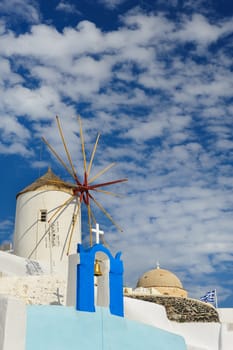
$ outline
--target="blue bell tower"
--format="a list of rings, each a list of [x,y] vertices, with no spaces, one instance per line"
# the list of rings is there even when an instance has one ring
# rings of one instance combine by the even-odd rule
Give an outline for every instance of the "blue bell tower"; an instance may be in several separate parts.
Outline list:
[[[109,269],[104,273],[109,275],[105,279],[105,283],[103,284],[105,292],[102,287],[102,291],[107,298],[109,303],[109,307],[111,314],[124,317],[123,294],[123,263],[121,259],[121,252],[118,252],[114,258],[110,251],[106,247],[99,243],[99,239],[97,239],[97,243],[88,249],[84,249],[83,244],[78,244],[78,250],[80,261],[77,266],[77,279],[76,302],[76,309],[80,311],[95,312],[95,291],[94,268],[97,254],[103,254],[109,261]]]

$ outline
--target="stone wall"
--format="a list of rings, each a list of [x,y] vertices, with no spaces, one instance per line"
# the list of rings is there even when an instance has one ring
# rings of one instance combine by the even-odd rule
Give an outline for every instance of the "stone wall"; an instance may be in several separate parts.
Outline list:
[[[163,296],[135,296],[137,295],[129,296],[129,297],[146,301],[162,305],[165,307],[168,319],[172,321],[181,322],[219,322],[219,317],[217,312],[215,308],[209,304],[193,299],[187,298],[183,298]]]
[[[16,298],[21,300],[27,304],[38,304],[63,305],[65,304],[66,290],[66,285],[65,281],[60,278],[55,276],[51,276],[41,275],[41,276],[9,277],[4,277],[0,278],[0,296],[3,295]]]

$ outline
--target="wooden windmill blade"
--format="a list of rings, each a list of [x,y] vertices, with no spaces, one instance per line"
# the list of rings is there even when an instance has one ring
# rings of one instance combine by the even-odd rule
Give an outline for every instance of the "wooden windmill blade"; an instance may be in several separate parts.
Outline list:
[[[73,178],[73,172],[71,170],[66,164],[56,151],[54,149],[44,137],[42,137],[42,140],[47,146],[51,152],[67,171]]]
[[[70,248],[72,240],[75,227],[76,227],[78,215],[79,215],[81,204],[82,203],[78,202],[78,205],[76,210],[74,216],[72,223],[72,228],[70,232],[71,233],[68,233],[69,238],[68,243],[67,251],[67,255],[69,255],[70,251]]]
[[[105,215],[113,224],[118,230],[118,231],[123,232],[122,228],[115,222],[111,216],[103,206],[91,195],[90,196],[92,200],[93,200],[96,205]]]
[[[96,179],[112,168],[112,167],[116,165],[115,161],[114,163],[112,163],[103,169],[99,172],[93,177],[89,180],[89,184],[96,180]]]
[[[67,206],[74,200],[75,196],[71,196],[71,198],[70,198],[59,206],[55,211],[53,214],[48,220],[49,225],[42,236],[36,244],[33,249],[28,256],[28,259],[30,259],[34,253],[41,244],[47,235],[49,235],[50,231],[51,223],[57,222],[56,221],[61,213],[61,211],[64,211]]]
[[[98,189],[96,188],[94,189],[93,190],[93,191],[102,193],[113,196],[113,197],[124,198],[125,196],[121,194],[119,194],[109,191],[103,190],[99,188]]]
[[[83,133],[82,124],[80,116],[78,116],[78,118],[80,129],[80,137],[81,141],[82,153],[83,157],[84,171],[84,175],[87,171],[87,167],[86,158],[85,148],[84,137]]]
[[[63,146],[65,150],[66,155],[72,170],[73,177],[78,184],[82,184],[81,183],[78,178],[76,170],[75,170],[71,156],[66,143],[62,128],[60,122],[59,118],[60,117],[56,116],[56,119],[60,135],[62,140]]]
[[[48,221],[49,223],[59,214],[62,209],[63,209],[72,202],[75,197],[75,196],[70,197],[72,198],[68,198],[68,200],[61,204],[49,219]]]
[[[99,140],[100,134],[97,135],[91,155],[89,164],[87,165],[84,137],[81,118],[78,115],[78,120],[80,132],[80,137],[83,160],[83,180],[81,181],[78,177],[65,140],[59,117],[57,116],[56,118],[60,136],[69,163],[68,167],[63,160],[48,142],[44,138],[44,141],[59,162],[67,171],[72,177],[75,183],[71,186],[73,193],[73,197],[77,197],[79,201],[78,214],[81,210],[81,206],[86,204],[88,215],[88,223],[90,239],[90,247],[93,243],[91,226],[92,222],[96,222],[91,206],[92,201],[111,222],[119,231],[123,231],[118,224],[113,220],[111,216],[104,208],[94,197],[90,192],[94,192],[96,193],[101,192],[104,194],[118,196],[118,195],[102,189],[102,187],[113,185],[127,181],[127,179],[122,179],[99,183],[93,183],[109,170],[115,166],[115,162],[110,164],[100,171],[94,176],[89,179],[97,148]],[[62,210],[72,202],[72,200],[67,200],[55,211],[51,219],[55,219],[60,212]],[[68,247],[67,252],[69,255],[71,242],[74,231],[74,224],[68,236]]]
[[[87,206],[88,212],[88,224],[89,228],[90,242],[90,246],[94,245],[93,244],[92,230],[91,223],[91,213],[90,202]]]
[[[91,172],[92,165],[96,151],[98,143],[100,137],[100,133],[98,133],[97,136],[95,144],[93,148],[92,155],[91,153],[91,157],[88,167],[87,173],[88,177],[90,174],[90,170]]]
[[[49,233],[50,227],[48,227],[46,231],[44,233],[40,239],[34,247],[33,249],[28,256],[28,259],[30,259],[34,253],[41,243]]]

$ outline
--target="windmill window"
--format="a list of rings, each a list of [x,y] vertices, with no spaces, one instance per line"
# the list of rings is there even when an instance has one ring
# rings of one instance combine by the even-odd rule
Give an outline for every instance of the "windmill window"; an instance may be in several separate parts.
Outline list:
[[[73,214],[72,219],[72,225],[74,225],[76,221],[77,217],[77,215]]]
[[[40,221],[42,222],[46,222],[47,220],[47,211],[48,210],[44,209],[40,211]]]

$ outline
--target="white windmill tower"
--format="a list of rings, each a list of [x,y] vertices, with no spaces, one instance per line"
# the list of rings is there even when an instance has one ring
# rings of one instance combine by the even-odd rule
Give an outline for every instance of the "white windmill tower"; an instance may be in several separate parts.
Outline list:
[[[103,187],[127,181],[127,179],[121,179],[97,184],[93,182],[114,166],[115,162],[110,164],[90,179],[90,175],[97,146],[100,135],[98,134],[90,159],[88,166],[87,165],[84,139],[82,129],[81,119],[79,117],[81,143],[83,156],[84,173],[82,181],[81,181],[73,164],[63,133],[58,116],[56,117],[58,128],[67,158],[68,166],[50,144],[43,137],[43,140],[53,154],[73,179],[73,183],[69,183],[65,182],[55,175],[49,169],[47,173],[32,184],[19,193],[17,198],[15,232],[14,235],[14,253],[17,255],[49,264],[51,271],[57,273],[63,271],[67,274],[68,260],[67,256],[76,253],[77,243],[81,242],[81,203],[85,204],[87,208],[89,229],[90,233],[90,246],[92,246],[92,224],[96,222],[93,211],[91,209],[91,202],[95,204],[116,227],[122,232],[121,228],[115,223],[110,215],[92,194],[99,192],[116,196],[116,194],[102,189]]]
[[[26,258],[35,260],[47,265],[52,273],[66,274],[68,261],[67,252],[67,247],[69,244],[69,254],[75,254],[77,247],[77,243],[81,243],[81,212],[76,210],[79,206],[79,198],[73,195],[73,189],[72,185],[63,181],[57,176],[49,168],[46,174],[39,178],[34,182],[23,190],[17,195],[15,224],[14,241],[14,254]]]

